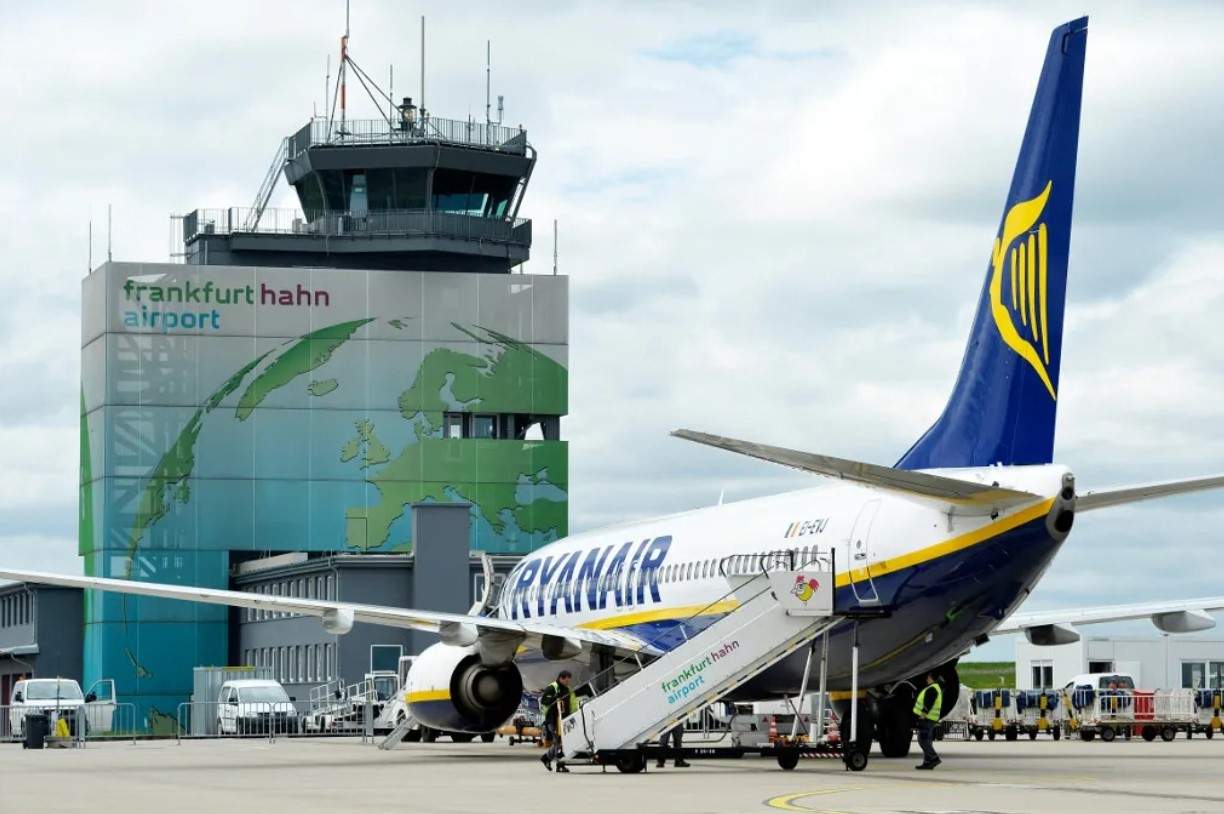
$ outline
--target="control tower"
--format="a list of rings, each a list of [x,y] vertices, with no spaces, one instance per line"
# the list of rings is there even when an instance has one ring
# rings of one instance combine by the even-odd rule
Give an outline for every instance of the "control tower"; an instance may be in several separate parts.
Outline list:
[[[567,533],[568,457],[559,422],[568,409],[568,282],[565,276],[520,274],[531,248],[531,221],[518,217],[537,156],[522,128],[432,117],[405,99],[384,119],[316,118],[283,140],[252,206],[195,210],[183,219],[184,263],[107,262],[83,281],[81,551],[89,575],[464,611],[480,581],[480,552],[505,571],[522,555]],[[153,730],[174,731],[177,705],[188,699],[197,665],[247,664],[269,672],[300,698],[328,680],[359,681],[374,643],[388,644],[395,631],[340,634],[283,615],[86,592],[84,680],[115,679],[120,700],[136,703],[138,720]],[[444,552],[418,557],[418,529],[445,526],[424,524],[421,506],[466,505],[468,519]],[[280,176],[294,188],[301,210],[268,208]],[[453,553],[445,572],[423,572]],[[404,653],[420,644],[405,637]]]
[[[536,159],[525,130],[491,123],[434,118],[420,114],[410,98],[405,98],[393,118],[352,121],[315,119],[284,140],[255,203],[249,208],[195,210],[183,220],[187,262],[208,265],[266,265],[407,270],[507,272],[530,257],[531,221],[517,217]],[[297,193],[301,211],[268,209],[265,204],[280,172]]]

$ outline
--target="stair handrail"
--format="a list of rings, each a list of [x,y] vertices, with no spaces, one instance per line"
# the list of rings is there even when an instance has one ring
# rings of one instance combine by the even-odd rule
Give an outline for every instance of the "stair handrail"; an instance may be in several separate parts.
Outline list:
[[[813,563],[828,562],[830,569],[835,561],[832,548],[822,556],[819,547],[812,547],[809,557],[796,565],[800,550],[796,548],[776,550],[746,555],[730,555],[719,559],[719,574],[725,578],[733,576],[748,576],[747,580],[741,584],[732,586],[729,590],[692,613],[676,620],[681,623],[707,614],[710,609],[718,606],[729,598],[770,573],[771,564],[776,564],[778,557],[786,558],[784,564],[791,570]],[[587,681],[573,689],[576,695],[585,688],[587,697],[596,698],[618,685],[614,671],[618,665],[626,663],[629,659],[621,658],[615,663],[589,677]],[[755,562],[760,572],[728,575],[726,567],[727,563],[739,557],[747,557],[749,562]],[[764,586],[739,604],[745,604],[771,589],[767,581]],[[602,690],[597,692],[595,683],[610,674],[613,680]],[[646,666],[639,659],[637,673]],[[687,640],[688,636],[681,624],[681,630]]]

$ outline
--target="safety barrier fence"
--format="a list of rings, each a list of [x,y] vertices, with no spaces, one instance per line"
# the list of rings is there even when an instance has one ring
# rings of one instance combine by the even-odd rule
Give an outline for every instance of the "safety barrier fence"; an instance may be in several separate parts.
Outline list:
[[[0,705],[0,742],[17,742],[25,740],[29,715],[46,715],[46,736],[57,740],[70,740],[83,744],[89,741],[134,739],[138,735],[136,706],[132,703],[73,703],[51,701],[42,703]]]
[[[232,703],[194,701],[179,703],[177,710],[177,739],[190,738],[260,738],[274,739],[280,736],[298,735],[304,732],[303,720],[307,710],[304,705],[291,701],[277,702],[243,701]]]
[[[364,741],[373,741],[375,718],[378,708],[371,695],[369,703],[359,703],[357,698],[347,697],[335,716],[321,717],[318,708],[313,708],[311,702],[295,701],[273,702],[240,701],[236,703],[191,701],[178,704],[176,734],[177,740],[197,738],[261,738],[272,740],[284,737],[334,735],[361,735]],[[340,710],[356,710],[355,715],[341,714]]]

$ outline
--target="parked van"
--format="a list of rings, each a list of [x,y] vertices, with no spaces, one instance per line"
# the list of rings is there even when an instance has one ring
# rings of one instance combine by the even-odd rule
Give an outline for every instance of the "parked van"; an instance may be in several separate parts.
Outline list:
[[[18,681],[13,688],[10,700],[9,720],[10,732],[24,739],[26,715],[44,713],[48,716],[51,732],[55,732],[55,725],[58,720],[65,720],[74,734],[78,723],[85,720],[85,698],[78,683],[74,679],[58,678],[39,678]]]
[[[219,734],[249,734],[296,733],[300,731],[300,723],[295,704],[278,681],[264,679],[229,680],[222,685],[219,695],[217,713],[217,730]]]

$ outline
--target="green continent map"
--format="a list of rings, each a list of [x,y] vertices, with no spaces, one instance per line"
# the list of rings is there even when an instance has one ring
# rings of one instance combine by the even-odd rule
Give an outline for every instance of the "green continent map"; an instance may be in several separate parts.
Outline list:
[[[370,505],[344,508],[345,546],[360,550],[403,550],[409,546],[405,534],[393,534],[393,526],[412,502],[465,500],[473,504],[478,516],[498,535],[514,532],[548,540],[567,534],[567,457],[564,442],[442,438],[443,412],[455,410],[557,415],[566,412],[567,374],[565,367],[534,348],[495,331],[453,325],[481,348],[479,355],[442,347],[429,351],[398,400],[399,418],[410,423],[414,440],[394,454],[379,437],[372,419],[355,421],[353,436],[336,451],[341,463],[353,462],[375,488],[379,499]],[[150,529],[167,515],[174,503],[188,503],[199,435],[223,401],[241,389],[233,417],[245,422],[271,393],[309,376],[303,387],[312,396],[323,397],[344,386],[343,378],[316,378],[314,374],[372,318],[339,323],[305,334],[282,350],[265,352],[232,374],[196,410],[144,481],[128,543],[128,577],[135,552]]]

